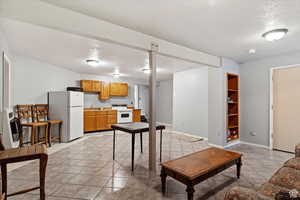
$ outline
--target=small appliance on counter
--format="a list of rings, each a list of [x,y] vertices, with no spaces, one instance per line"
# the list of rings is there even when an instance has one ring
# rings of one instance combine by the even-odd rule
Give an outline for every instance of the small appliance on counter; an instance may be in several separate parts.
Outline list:
[[[67,89],[66,87],[67,91],[72,91],[83,92],[83,89],[80,87],[67,87]]]
[[[126,104],[113,104],[112,107],[113,110],[117,110],[117,123],[128,123],[132,122],[133,117],[132,116],[132,109],[128,109]]]
[[[84,107],[84,98],[82,92],[68,91],[61,91],[57,92],[48,92],[49,115],[49,119],[55,119],[63,121],[62,126],[62,142],[68,142],[81,137],[84,135],[83,123]]]

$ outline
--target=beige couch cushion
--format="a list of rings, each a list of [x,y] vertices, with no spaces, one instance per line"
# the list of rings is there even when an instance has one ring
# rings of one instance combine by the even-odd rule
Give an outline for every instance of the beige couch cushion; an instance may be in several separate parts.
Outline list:
[[[284,165],[286,167],[294,168],[298,170],[300,170],[300,157],[296,157],[298,158],[293,158],[287,161]]]
[[[275,185],[289,189],[297,189],[299,192],[300,188],[300,170],[298,170],[294,168],[287,167],[283,167],[277,171],[272,177],[269,182]]]

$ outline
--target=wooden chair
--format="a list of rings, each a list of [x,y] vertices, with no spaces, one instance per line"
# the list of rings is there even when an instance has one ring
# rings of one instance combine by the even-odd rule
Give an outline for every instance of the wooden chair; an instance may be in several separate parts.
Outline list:
[[[30,141],[31,145],[38,143],[39,143],[39,131],[41,127],[44,127],[45,129],[45,141],[41,143],[43,143],[47,144],[48,142],[48,123],[46,122],[36,122],[38,121],[34,119],[33,106],[31,105],[17,105],[16,108],[17,117],[20,119],[22,128],[23,127],[27,127],[31,128],[31,137]],[[24,142],[24,139],[23,134],[21,134],[20,139],[20,146],[23,146]]]
[[[36,118],[38,122],[48,122],[48,138],[47,138],[50,148],[52,144],[51,143],[52,140],[58,139],[59,143],[61,143],[61,132],[62,120],[53,120],[49,119],[48,114],[48,105],[46,104],[36,104],[34,107],[34,113],[36,113]],[[59,135],[55,137],[55,136],[52,135],[52,130],[54,125],[58,125],[59,131]]]
[[[48,156],[46,146],[43,144],[38,144],[16,148],[9,149],[5,150],[5,148],[2,142],[2,138],[0,136],[0,160],[2,180],[2,198],[0,194],[0,199],[7,200],[7,196],[8,197],[25,193],[38,189],[40,189],[40,198],[41,200],[45,200],[45,185],[46,169],[48,160]],[[39,169],[40,179],[40,185],[36,187],[31,188],[16,192],[6,195],[4,194],[7,194],[7,164],[20,162],[32,160],[37,160],[35,159],[39,159],[40,165]]]

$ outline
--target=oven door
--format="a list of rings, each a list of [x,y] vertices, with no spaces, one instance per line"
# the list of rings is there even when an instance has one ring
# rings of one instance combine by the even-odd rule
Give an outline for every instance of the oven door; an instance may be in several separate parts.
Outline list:
[[[118,114],[118,123],[128,123],[132,122],[132,112],[130,111],[119,111]]]

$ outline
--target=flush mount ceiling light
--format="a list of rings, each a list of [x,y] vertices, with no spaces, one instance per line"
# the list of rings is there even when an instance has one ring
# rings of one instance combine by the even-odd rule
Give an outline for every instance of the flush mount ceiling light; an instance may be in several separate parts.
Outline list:
[[[120,73],[116,72],[115,72],[112,74],[114,78],[118,78],[122,75]]]
[[[249,52],[249,54],[255,54],[256,52],[256,50],[254,49],[250,49]]]
[[[100,63],[100,61],[96,59],[87,59],[86,62],[87,64],[93,67],[97,67]]]
[[[282,39],[288,32],[288,29],[284,28],[282,29],[275,29],[267,32],[262,35],[262,37],[263,37],[268,41],[274,41]]]

